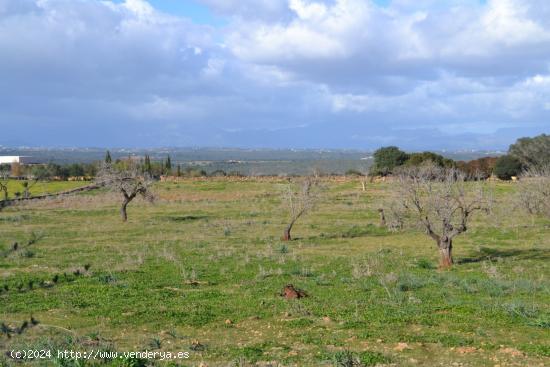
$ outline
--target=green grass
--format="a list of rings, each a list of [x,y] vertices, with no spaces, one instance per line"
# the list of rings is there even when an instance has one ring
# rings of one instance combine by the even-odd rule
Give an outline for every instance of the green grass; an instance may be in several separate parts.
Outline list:
[[[208,360],[208,366],[247,365],[269,361],[298,366],[338,366],[360,361],[362,365],[437,366],[458,363],[467,366],[507,365],[542,366],[549,363],[550,285],[550,231],[547,220],[529,218],[520,213],[498,215],[490,220],[478,218],[466,234],[455,239],[455,267],[450,271],[437,271],[437,253],[431,240],[420,231],[390,232],[378,228],[377,198],[387,192],[387,184],[371,184],[367,193],[360,192],[360,182],[327,183],[324,197],[316,211],[298,221],[292,233],[297,239],[284,244],[280,240],[286,217],[278,195],[281,182],[220,180],[157,184],[158,201],[153,205],[137,200],[129,205],[129,223],[122,224],[118,216],[118,197],[103,192],[82,194],[68,199],[7,208],[0,212],[0,320],[14,327],[33,316],[42,323],[8,339],[0,336],[0,349],[47,346],[69,349],[101,348],[122,351],[154,350],[190,352],[190,359],[176,362],[191,367]],[[309,293],[307,298],[286,301],[278,295],[289,282]],[[500,202],[513,193],[513,184],[497,185],[496,198]],[[69,189],[56,182],[42,188],[48,192]],[[118,360],[111,365],[138,365],[143,362]]]
[[[31,195],[35,196],[50,193],[60,192],[69,190],[88,185],[91,182],[81,181],[60,181],[44,182],[40,181],[33,184],[31,181],[32,186],[30,189]],[[16,193],[18,192],[22,194],[24,190],[23,185],[24,181],[18,180],[8,180],[8,198],[14,198]]]

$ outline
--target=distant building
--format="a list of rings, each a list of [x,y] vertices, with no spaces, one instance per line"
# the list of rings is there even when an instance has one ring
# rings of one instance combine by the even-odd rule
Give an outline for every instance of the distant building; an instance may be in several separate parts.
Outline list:
[[[34,162],[31,157],[25,156],[0,156],[0,164],[10,164],[14,163],[25,164],[33,164]]]

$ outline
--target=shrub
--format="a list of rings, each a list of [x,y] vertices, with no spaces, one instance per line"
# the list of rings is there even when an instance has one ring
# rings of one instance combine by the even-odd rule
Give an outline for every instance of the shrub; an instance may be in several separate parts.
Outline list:
[[[506,180],[510,180],[512,176],[517,176],[521,173],[522,165],[520,161],[516,158],[512,156],[508,155],[504,155],[497,160],[494,169],[494,173],[499,179]]]
[[[433,263],[430,260],[423,258],[416,260],[416,265],[418,268],[425,269],[434,269],[435,267]]]
[[[404,163],[407,165],[419,166],[425,162],[431,161],[436,165],[442,167],[446,167],[450,168],[455,166],[455,162],[451,159],[446,158],[441,155],[432,152],[426,151],[421,153],[414,153],[410,154],[409,159]]]
[[[541,134],[541,135],[531,138],[521,138],[516,141],[516,143],[512,144],[509,149],[509,154],[520,160],[523,165],[532,168],[539,168],[544,166],[550,164],[550,135]]]
[[[386,175],[392,173],[395,168],[402,165],[409,159],[409,155],[401,150],[397,147],[393,146],[379,148],[374,154],[374,164],[371,168],[371,173],[377,175]]]

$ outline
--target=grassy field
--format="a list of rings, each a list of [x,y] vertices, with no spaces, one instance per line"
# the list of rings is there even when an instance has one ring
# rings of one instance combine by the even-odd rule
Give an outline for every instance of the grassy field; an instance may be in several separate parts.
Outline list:
[[[298,221],[292,233],[297,238],[285,244],[279,240],[286,220],[280,197],[282,181],[234,181],[221,179],[156,184],[157,202],[153,205],[137,200],[129,205],[129,222],[121,224],[118,214],[118,197],[104,191],[7,208],[0,215],[0,320],[13,329],[32,316],[41,323],[9,338],[0,335],[0,349],[145,350],[190,352],[190,359],[173,361],[171,365],[192,366],[353,366],[352,359],[362,360],[362,365],[425,366],[550,366],[550,223],[498,204],[491,219],[479,218],[467,233],[455,239],[455,267],[449,271],[438,271],[435,244],[419,230],[392,233],[378,227],[377,201],[388,192],[385,184],[371,184],[367,192],[361,192],[359,181],[329,182],[316,211]],[[278,294],[290,282],[310,295],[298,300],[286,300]],[[502,202],[514,192],[513,184],[498,183],[495,189],[497,202]],[[92,361],[70,361],[53,358],[35,364],[67,366],[92,365]],[[113,365],[140,365],[138,360],[117,360]],[[12,363],[8,357],[0,356],[0,365]]]
[[[90,182],[82,181],[63,181],[43,182],[38,182],[34,183],[36,184],[31,183],[32,187],[30,189],[31,195],[43,195],[41,194],[60,192],[69,190],[84,186],[90,184]],[[8,192],[10,200],[15,197],[16,192],[23,193],[24,189],[23,184],[24,181],[18,180],[8,180]]]

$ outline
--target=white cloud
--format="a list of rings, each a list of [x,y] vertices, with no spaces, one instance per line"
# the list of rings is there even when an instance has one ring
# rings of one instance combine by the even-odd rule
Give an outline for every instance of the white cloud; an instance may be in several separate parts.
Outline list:
[[[529,8],[526,2],[515,0],[491,0],[487,11],[482,17],[481,22],[484,31],[491,37],[507,45],[512,45],[524,43],[536,43],[549,40],[550,33],[539,24],[529,18],[528,12]]]
[[[124,1],[123,6],[136,14],[140,16],[150,16],[154,13],[154,9],[147,1],[143,0],[126,0]]]
[[[273,20],[240,20],[233,25],[228,41],[229,47],[236,56],[246,62],[275,66],[292,72],[303,79],[326,84],[348,83],[353,80],[367,88],[378,88],[372,79],[400,76],[413,79],[436,78],[439,70],[466,75],[479,74],[486,76],[517,75],[518,69],[530,74],[546,70],[550,56],[549,22],[536,17],[538,7],[549,8],[536,0],[492,0],[486,5],[474,2],[447,1],[445,7],[433,1],[418,2],[416,6],[407,1],[394,1],[389,8],[379,7],[367,0],[336,0],[330,3],[307,0],[289,0],[288,5],[292,12],[290,17]],[[501,63],[509,58],[510,64]]]
[[[476,0],[395,0],[383,8],[368,0],[200,0],[230,20],[219,28],[194,24],[191,19],[162,13],[145,0],[119,2],[92,0],[0,0],[0,127],[17,126],[9,134],[27,139],[26,131],[36,131],[36,142],[51,133],[51,139],[62,139],[63,134],[86,141],[80,130],[107,131],[106,139],[130,139],[127,131],[136,131],[141,143],[178,145],[182,142],[230,145],[298,145],[360,147],[361,143],[395,142],[399,136],[407,142],[425,143],[440,130],[459,134],[461,125],[469,132],[482,134],[531,126],[548,130],[550,118],[550,2],[543,0],[492,0],[485,4]],[[478,141],[470,136],[462,142]]]
[[[289,8],[296,13],[296,14],[300,19],[309,20],[320,20],[325,17],[327,12],[327,8],[324,4],[315,2],[311,3],[301,0],[289,0]]]
[[[267,62],[288,61],[303,59],[336,59],[346,57],[351,53],[349,36],[354,35],[356,44],[360,44],[365,36],[363,31],[370,17],[369,6],[366,2],[358,0],[338,0],[333,6],[329,7],[322,3],[312,2],[307,2],[303,0],[290,0],[289,7],[293,12],[295,17],[287,24],[279,22],[273,23],[251,23],[243,22],[238,24],[238,28],[232,33],[229,42],[230,47],[237,56],[249,61]]]

